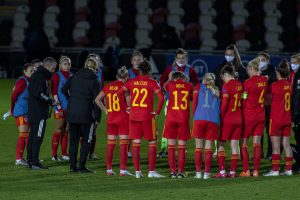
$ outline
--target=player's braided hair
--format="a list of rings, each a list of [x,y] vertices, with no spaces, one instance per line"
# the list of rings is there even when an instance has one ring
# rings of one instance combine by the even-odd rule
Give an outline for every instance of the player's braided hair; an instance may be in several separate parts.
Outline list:
[[[128,71],[125,66],[122,66],[122,67],[118,69],[116,77],[118,78],[116,79],[122,79],[123,80],[127,78],[128,78]]]
[[[151,71],[151,66],[150,62],[146,59],[145,59],[140,63],[139,68],[139,69],[143,75],[149,75]]]
[[[277,68],[276,66],[276,71],[280,74],[281,78],[288,78],[290,74],[290,69],[289,64],[287,59],[283,59],[278,66]]]
[[[206,73],[203,77],[202,83],[206,85],[207,87],[207,88],[211,89],[212,93],[217,97],[219,97],[220,93],[218,88],[215,84],[215,79],[216,79],[214,74],[212,73]]]
[[[259,67],[260,59],[258,58],[256,58],[252,60],[248,63],[248,67],[252,67],[254,70],[258,72],[259,71]]]
[[[67,61],[67,62],[71,63],[71,59],[69,57],[62,55],[59,60],[59,64],[60,66],[63,61]]]

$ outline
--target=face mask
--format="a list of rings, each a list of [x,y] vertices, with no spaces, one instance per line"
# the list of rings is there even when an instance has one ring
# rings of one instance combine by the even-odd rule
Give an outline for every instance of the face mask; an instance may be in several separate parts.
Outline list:
[[[293,64],[292,62],[291,67],[293,71],[295,71],[299,68],[299,64]]]
[[[176,63],[178,67],[182,67],[186,65],[184,64],[178,63],[176,60]]]
[[[268,62],[262,61],[259,63],[259,69],[262,70],[266,69],[268,64]]]
[[[229,62],[233,61],[235,57],[233,56],[229,56],[225,55],[225,58],[227,62]]]

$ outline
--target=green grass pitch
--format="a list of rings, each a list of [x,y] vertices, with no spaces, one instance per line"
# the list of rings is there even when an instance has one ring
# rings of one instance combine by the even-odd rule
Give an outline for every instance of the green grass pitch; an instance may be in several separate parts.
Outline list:
[[[41,199],[45,200],[52,199],[140,199],[241,199],[300,199],[300,178],[298,174],[291,177],[270,177],[223,179],[196,180],[193,178],[195,170],[193,161],[194,143],[193,141],[188,142],[188,148],[186,170],[189,175],[186,179],[171,179],[167,178],[159,179],[136,179],[133,177],[107,177],[105,170],[105,146],[106,142],[105,125],[105,118],[104,116],[97,132],[97,138],[96,153],[100,158],[100,160],[88,162],[87,166],[97,172],[94,174],[70,174],[68,164],[61,162],[55,162],[51,161],[51,139],[54,127],[53,120],[49,118],[44,141],[42,145],[40,158],[44,160],[44,165],[49,166],[50,170],[38,171],[33,171],[23,167],[14,165],[16,140],[18,134],[13,117],[5,121],[0,120],[0,199],[10,200],[11,199]],[[7,111],[10,105],[10,98],[13,85],[16,80],[0,80],[0,113],[1,115]],[[157,171],[162,174],[168,176],[168,167],[167,158],[157,160]],[[141,155],[142,171],[147,176],[147,145],[143,142]],[[164,118],[162,113],[157,119],[157,123],[160,135],[163,127]],[[271,166],[270,161],[262,160],[261,172],[269,170]],[[115,151],[114,170],[119,172],[118,161],[118,146]],[[133,172],[132,161],[129,159],[128,167],[129,171]],[[213,173],[217,172],[217,163],[214,158],[213,169]],[[251,158],[252,152],[249,153]],[[281,166],[284,167],[283,161]]]

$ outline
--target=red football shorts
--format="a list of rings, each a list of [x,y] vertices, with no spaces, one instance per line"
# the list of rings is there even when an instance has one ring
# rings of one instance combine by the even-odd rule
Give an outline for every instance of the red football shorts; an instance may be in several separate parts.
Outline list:
[[[65,119],[65,112],[62,110],[54,110],[54,119]]]
[[[139,121],[129,120],[129,138],[132,139],[142,139],[143,136],[145,140],[154,140],[157,138],[156,135],[156,124],[154,118],[153,118],[149,120]]]
[[[265,122],[259,122],[249,121],[245,121],[244,130],[242,134],[242,138],[250,139],[248,138],[251,136],[262,136],[264,132]]]
[[[20,116],[15,118],[16,124],[17,127],[22,126],[29,126],[28,119],[29,118],[25,115],[26,116]]]
[[[287,137],[291,136],[291,124],[281,124],[276,122],[271,119],[270,118],[270,123],[269,132],[270,136],[274,136]]]
[[[209,121],[201,120],[194,120],[193,127],[193,137],[198,139],[213,140],[217,140],[218,138],[218,136],[219,128],[217,124]]]
[[[121,120],[118,122],[107,122],[107,134],[110,135],[128,135],[129,133],[129,119],[127,118],[128,119],[124,118],[126,119]]]
[[[190,139],[190,125],[189,121],[183,122],[178,122],[171,120],[166,119],[165,122],[164,126],[163,137],[167,138],[168,139],[188,140]]]
[[[240,140],[242,131],[242,124],[230,124],[226,123],[225,125],[224,123],[221,131],[220,138],[221,141],[234,140]]]

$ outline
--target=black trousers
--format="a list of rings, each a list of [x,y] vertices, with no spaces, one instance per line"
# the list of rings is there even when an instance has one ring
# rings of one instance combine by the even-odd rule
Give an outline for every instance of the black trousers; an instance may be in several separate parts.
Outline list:
[[[265,125],[267,138],[268,144],[266,157],[271,156],[272,156],[272,144],[271,139],[269,133],[270,116],[270,108],[271,110],[270,106],[265,106],[265,111],[266,121]],[[261,139],[261,140],[262,152],[263,150],[263,146],[264,134]]]
[[[31,123],[30,126],[30,132],[28,140],[27,153],[27,161],[29,165],[31,165],[38,166],[40,163],[39,156],[41,144],[42,144],[44,136],[46,124],[46,120],[42,120],[38,123]]]
[[[83,124],[69,123],[70,135],[69,155],[70,157],[70,169],[75,169],[77,168],[77,164],[78,148],[81,135],[82,137],[82,143],[80,151],[79,170],[85,168],[88,155],[94,132],[95,126],[94,124]]]

